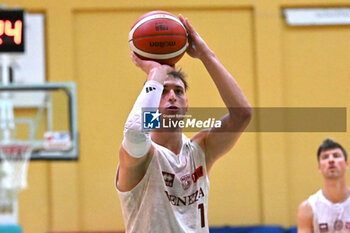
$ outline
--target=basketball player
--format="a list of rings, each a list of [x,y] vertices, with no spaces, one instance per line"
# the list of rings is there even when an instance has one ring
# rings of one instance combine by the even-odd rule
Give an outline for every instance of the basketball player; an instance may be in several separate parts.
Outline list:
[[[330,139],[326,139],[320,146],[317,153],[318,163],[319,170],[323,177],[324,182],[322,189],[311,196],[299,206],[298,213],[298,233],[309,233],[313,232],[317,233],[350,232],[350,190],[346,183],[346,172],[348,168],[347,154],[344,148],[336,142]]]
[[[139,59],[136,55],[132,53],[132,59],[136,66],[145,72],[148,76],[147,80],[125,124],[124,137],[119,153],[119,166],[116,179],[117,188],[121,203],[127,233],[134,232],[140,233],[147,232],[158,233],[209,232],[207,217],[209,182],[208,175],[215,161],[230,150],[250,121],[251,113],[250,105],[237,83],[187,20],[180,15],[180,19],[188,31],[190,45],[187,52],[191,57],[199,59],[207,70],[215,84],[225,104],[230,112],[221,118],[223,132],[219,132],[215,129],[205,130],[199,132],[189,139],[182,133],[182,129],[177,127],[161,132],[154,130],[150,133],[142,130],[141,113],[142,107],[153,107],[163,109],[161,113],[185,113],[188,107],[188,101],[185,93],[187,85],[182,73],[167,65],[162,65],[157,62]],[[241,109],[235,111],[230,107],[236,107]]]

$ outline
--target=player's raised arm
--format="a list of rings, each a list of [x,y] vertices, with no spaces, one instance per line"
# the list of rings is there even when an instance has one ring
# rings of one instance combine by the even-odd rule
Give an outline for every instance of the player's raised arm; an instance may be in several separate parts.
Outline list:
[[[119,171],[117,185],[118,189],[122,191],[127,191],[133,188],[143,177],[146,171],[152,155],[153,148],[151,143],[150,132],[144,131],[142,128],[141,120],[142,108],[158,108],[163,90],[163,84],[168,72],[172,71],[172,67],[165,65],[161,65],[156,62],[139,59],[133,52],[132,54],[132,59],[135,65],[145,72],[148,76],[145,84],[131,111],[125,124],[124,137],[122,144],[119,151]]]
[[[228,114],[221,118],[222,124],[220,131],[226,131],[224,132],[219,132],[213,128],[208,131],[202,131],[195,135],[192,140],[197,141],[205,151],[206,155],[206,163],[209,170],[215,160],[230,150],[233,146],[250,121],[251,115],[251,107],[235,79],[231,75],[225,68],[192,26],[187,19],[179,15],[180,19],[188,31],[190,44],[187,53],[192,57],[200,59],[204,65],[218,89],[222,99],[229,111]]]

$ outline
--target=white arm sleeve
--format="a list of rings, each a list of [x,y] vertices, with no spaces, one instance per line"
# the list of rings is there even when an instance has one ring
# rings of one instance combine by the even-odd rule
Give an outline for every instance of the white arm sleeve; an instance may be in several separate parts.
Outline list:
[[[146,82],[131,111],[125,124],[124,134],[124,138],[122,144],[123,148],[132,156],[136,158],[140,158],[147,153],[151,146],[151,142],[150,135],[149,131],[143,130],[142,123],[142,108],[151,108],[158,109],[161,97],[163,90],[163,85],[156,81],[151,80]]]

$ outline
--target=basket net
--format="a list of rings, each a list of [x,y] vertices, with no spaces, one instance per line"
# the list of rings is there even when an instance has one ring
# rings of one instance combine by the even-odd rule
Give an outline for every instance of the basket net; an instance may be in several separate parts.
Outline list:
[[[32,149],[31,145],[27,143],[21,142],[12,142],[10,143],[0,143],[0,157],[1,161],[0,172],[0,188],[10,190],[19,190],[27,188],[27,176],[28,162],[31,155]]]

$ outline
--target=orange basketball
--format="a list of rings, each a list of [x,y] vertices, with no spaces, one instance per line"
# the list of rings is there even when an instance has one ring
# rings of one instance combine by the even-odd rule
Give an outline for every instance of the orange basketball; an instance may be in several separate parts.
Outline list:
[[[188,41],[186,29],[179,19],[174,15],[165,11],[152,11],[142,16],[135,22],[130,31],[129,36],[129,48],[142,59],[153,60],[163,64],[173,65],[179,61],[186,51],[188,45]]]

